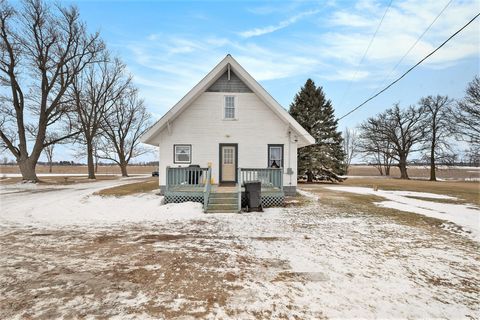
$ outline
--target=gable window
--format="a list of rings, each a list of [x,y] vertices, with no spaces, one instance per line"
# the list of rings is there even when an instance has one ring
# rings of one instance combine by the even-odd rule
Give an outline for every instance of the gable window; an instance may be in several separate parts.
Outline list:
[[[224,111],[224,119],[235,119],[235,97],[233,96],[225,96]]]
[[[191,162],[191,145],[181,144],[178,144],[174,145],[174,163],[185,163],[190,164]]]
[[[269,144],[268,147],[268,167],[273,168],[283,168],[283,144]]]

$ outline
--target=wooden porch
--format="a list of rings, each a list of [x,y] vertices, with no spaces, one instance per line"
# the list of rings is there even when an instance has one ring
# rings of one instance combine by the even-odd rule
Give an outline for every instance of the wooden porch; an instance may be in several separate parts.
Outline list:
[[[219,212],[223,209],[227,212],[239,212],[246,203],[244,182],[255,181],[261,182],[261,195],[263,207],[279,206],[283,206],[284,201],[283,180],[283,170],[280,168],[238,168],[238,183],[231,185],[224,185],[212,184],[211,168],[183,167],[167,167],[166,178],[165,203],[176,203],[190,201],[203,203],[204,211]],[[219,208],[211,211],[211,206]]]

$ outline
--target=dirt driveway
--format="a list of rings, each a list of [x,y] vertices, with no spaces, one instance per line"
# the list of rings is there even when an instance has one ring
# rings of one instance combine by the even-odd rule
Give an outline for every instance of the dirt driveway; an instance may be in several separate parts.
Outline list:
[[[61,227],[39,223],[10,223],[4,216],[0,230],[0,308],[3,318],[111,317],[126,318],[209,318],[213,319],[236,318],[246,319],[265,318],[353,318],[478,318],[480,285],[480,263],[478,243],[429,223],[417,224],[403,222],[388,215],[375,215],[352,204],[340,207],[320,201],[311,195],[304,203],[284,209],[274,209],[261,213],[182,216],[178,219],[143,221],[104,221],[100,224],[71,224],[71,219]],[[2,195],[2,200],[12,200],[17,194]],[[103,198],[95,199],[100,205]]]

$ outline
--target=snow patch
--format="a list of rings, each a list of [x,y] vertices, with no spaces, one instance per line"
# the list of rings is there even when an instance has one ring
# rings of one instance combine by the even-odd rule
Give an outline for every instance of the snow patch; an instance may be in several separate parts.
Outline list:
[[[382,190],[374,191],[373,189],[364,187],[326,187],[332,190],[360,194],[380,196],[387,199],[387,201],[375,202],[377,206],[415,213],[430,217],[448,221],[456,224],[464,229],[470,237],[477,241],[480,241],[480,209],[473,205],[469,205],[442,203],[431,201],[416,199],[411,197],[435,199],[455,200],[458,198],[450,196],[423,192],[400,191]]]
[[[205,217],[200,203],[188,202],[177,204],[162,205],[163,197],[156,195],[155,192],[144,194],[139,194],[120,197],[105,197],[93,195],[93,193],[104,188],[123,184],[127,182],[99,182],[94,185],[88,184],[82,184],[56,187],[35,185],[26,188],[22,184],[21,188],[13,186],[0,188],[1,199],[0,204],[0,225],[48,226],[83,225],[102,225],[126,223],[155,222],[163,221],[197,219]]]

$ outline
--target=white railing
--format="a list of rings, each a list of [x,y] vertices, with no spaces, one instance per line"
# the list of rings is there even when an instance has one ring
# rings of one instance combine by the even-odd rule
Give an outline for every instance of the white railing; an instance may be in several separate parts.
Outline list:
[[[260,181],[263,187],[271,187],[276,188],[283,189],[283,168],[242,168],[239,172],[239,181],[242,181],[242,183],[250,181]]]
[[[208,169],[209,168],[189,167],[167,167],[166,172],[166,190],[169,191],[173,189],[177,186],[189,186],[194,187],[203,188],[205,184],[205,179]]]

